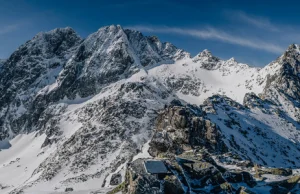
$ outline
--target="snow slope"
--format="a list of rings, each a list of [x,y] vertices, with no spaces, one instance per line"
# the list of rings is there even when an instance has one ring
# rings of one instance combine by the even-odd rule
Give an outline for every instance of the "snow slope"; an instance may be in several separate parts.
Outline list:
[[[262,69],[239,63],[234,59],[222,60],[214,56],[207,50],[202,51],[195,57],[169,43],[161,43],[157,37],[145,37],[139,32],[112,25],[100,29],[82,41],[71,28],[59,29],[38,35],[22,46],[0,66],[0,152],[0,189],[1,193],[59,193],[72,186],[76,193],[100,190],[104,192],[113,188],[109,183],[113,174],[120,173],[124,179],[125,164],[135,159],[150,157],[147,153],[149,139],[152,137],[155,120],[159,111],[173,100],[179,100],[184,104],[198,104],[208,113],[207,117],[219,127],[223,135],[224,141],[231,151],[237,153],[242,157],[265,166],[300,168],[299,164],[294,161],[299,160],[300,140],[298,114],[300,105],[297,90],[288,86],[298,87],[298,61],[299,51],[298,46],[291,47],[279,58]]]

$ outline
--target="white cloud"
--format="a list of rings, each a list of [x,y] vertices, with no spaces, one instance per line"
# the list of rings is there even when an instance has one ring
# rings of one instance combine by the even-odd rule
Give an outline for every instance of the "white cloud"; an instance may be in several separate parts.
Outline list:
[[[0,29],[0,35],[3,35],[9,33],[18,29],[19,27],[19,25],[17,24],[11,24],[13,25],[1,26]]]
[[[257,27],[265,30],[277,32],[280,31],[278,27],[275,26],[277,25],[272,24],[268,18],[265,18],[257,16],[249,15],[242,11],[225,11],[225,15],[234,20],[238,20],[243,22]]]
[[[188,36],[190,36],[202,39],[218,40],[224,42],[237,45],[256,49],[263,50],[269,52],[278,54],[282,53],[285,49],[279,46],[272,43],[266,42],[262,40],[252,39],[240,37],[236,35],[230,34],[220,30],[214,28],[196,29],[185,29],[181,28],[163,27],[138,26],[130,26],[132,27],[127,27],[129,28],[138,30],[144,32],[165,33],[170,33]]]

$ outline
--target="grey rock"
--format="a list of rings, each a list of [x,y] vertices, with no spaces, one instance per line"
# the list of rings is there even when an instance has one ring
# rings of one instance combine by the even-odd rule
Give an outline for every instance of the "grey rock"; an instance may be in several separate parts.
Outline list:
[[[110,185],[117,185],[121,183],[122,181],[122,177],[120,173],[115,173],[117,174],[113,174],[111,177],[110,181]]]

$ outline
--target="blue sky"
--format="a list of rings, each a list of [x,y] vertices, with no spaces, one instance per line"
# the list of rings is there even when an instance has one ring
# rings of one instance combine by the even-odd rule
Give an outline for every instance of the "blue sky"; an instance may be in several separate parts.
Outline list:
[[[201,0],[131,0],[124,1],[116,0],[103,1],[99,0],[29,0],[0,0],[0,58],[6,58],[19,46],[41,31],[47,31],[59,27],[71,26],[83,38],[103,26],[113,24],[119,24],[126,28],[135,28],[147,35],[156,35],[163,41],[168,41],[183,49],[195,55],[204,49],[210,50],[214,55],[224,59],[234,57],[239,61],[255,66],[263,66],[275,59],[292,43],[300,43],[300,26],[299,22],[300,14],[299,9],[300,3],[296,1],[259,1],[253,0],[249,1]]]

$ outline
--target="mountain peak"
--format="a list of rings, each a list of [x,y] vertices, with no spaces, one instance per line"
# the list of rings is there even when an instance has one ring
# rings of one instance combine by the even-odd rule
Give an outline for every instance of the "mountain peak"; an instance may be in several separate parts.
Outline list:
[[[72,47],[76,45],[81,41],[81,37],[71,28],[70,27],[66,27],[64,28],[58,28],[45,32],[41,32],[34,36],[32,40],[29,41],[25,44],[21,46],[21,48],[24,46],[29,48],[36,47],[37,47],[37,50],[48,50],[65,50]]]
[[[294,44],[289,45],[288,50],[291,50],[298,49],[298,45],[293,43]]]
[[[101,31],[110,32],[117,32],[121,30],[123,31],[123,29],[120,25],[116,25],[112,24],[114,25],[110,25],[99,28],[97,32],[103,32]]]
[[[156,42],[160,42],[159,38],[156,36],[149,36],[148,39],[149,40],[154,43]]]
[[[218,61],[219,59],[217,57],[213,56],[211,52],[207,49],[205,49],[197,55],[196,56],[195,58],[205,58],[211,60]]]
[[[76,33],[74,29],[70,27],[66,26],[68,27],[62,28],[56,28],[50,31],[50,32],[59,33],[59,32],[66,33]]]
[[[79,37],[76,33],[75,30],[70,27],[67,27],[63,28],[56,28],[52,30],[44,32],[41,32],[37,34],[34,38],[34,39],[39,38],[46,36],[58,34],[63,35],[71,35],[73,34]]]
[[[280,59],[282,64],[290,63],[292,66],[297,65],[299,64],[295,62],[297,61],[300,62],[300,56],[299,58],[300,50],[299,45],[295,44],[291,44],[279,59]]]
[[[300,53],[299,45],[295,44],[291,44],[284,53],[283,56],[284,58],[289,57],[296,55]]]
[[[193,61],[197,63],[198,62],[204,62],[207,63],[205,62],[213,63],[211,62],[215,63],[219,61],[219,58],[216,57],[212,55],[210,51],[206,49],[205,49],[193,58]]]
[[[108,26],[108,27],[110,31],[120,30],[123,28],[119,25],[112,25]]]
[[[200,57],[209,57],[209,58],[213,57],[211,53],[208,49],[205,49],[197,55]]]
[[[232,57],[226,61],[230,62],[237,62],[235,58],[233,57]]]

